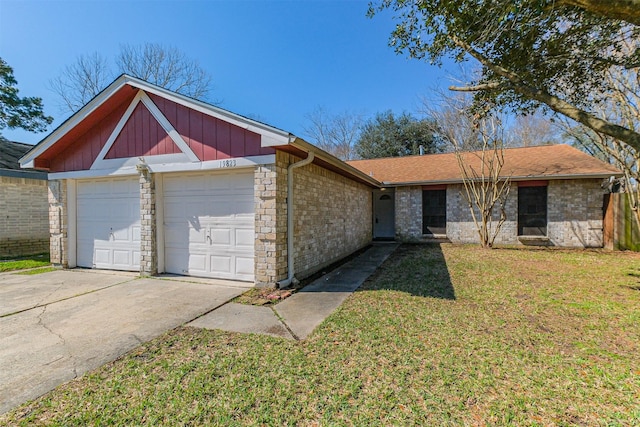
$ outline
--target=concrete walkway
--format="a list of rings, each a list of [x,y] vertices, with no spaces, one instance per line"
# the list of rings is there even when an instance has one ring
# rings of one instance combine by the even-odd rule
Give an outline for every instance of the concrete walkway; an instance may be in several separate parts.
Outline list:
[[[365,281],[395,250],[399,245],[395,243],[376,243],[364,253],[324,276],[318,279],[287,299],[271,307],[262,307],[233,303],[229,303],[187,324],[189,326],[212,329],[219,329],[233,332],[265,334],[280,337],[301,340],[305,339]]]

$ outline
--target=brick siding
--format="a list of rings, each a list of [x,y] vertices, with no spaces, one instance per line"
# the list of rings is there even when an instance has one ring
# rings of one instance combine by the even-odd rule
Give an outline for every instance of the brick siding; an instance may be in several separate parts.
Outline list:
[[[370,188],[314,164],[310,164],[294,170],[294,224],[295,276],[301,279],[350,254],[370,243],[372,234],[372,192]],[[257,167],[255,171],[256,217],[256,286],[271,285],[287,277],[287,166],[302,159],[278,150],[275,165]]]
[[[49,239],[47,189],[47,181],[43,180],[24,178],[0,176],[0,257],[19,256],[47,252],[49,248]]]
[[[547,218],[548,244],[561,247],[602,247],[603,205],[604,190],[600,187],[600,179],[583,179],[581,180],[550,180],[548,187]],[[423,239],[422,230],[422,191],[419,186],[401,187],[396,189],[396,236],[400,241],[414,241]],[[462,193],[463,184],[447,185],[447,238],[453,243],[476,243],[480,240],[467,203]],[[506,206],[507,220],[502,226],[494,244],[513,245],[523,244],[517,236],[517,209],[518,191],[517,184],[513,182]],[[498,219],[498,212],[494,212],[494,221]]]

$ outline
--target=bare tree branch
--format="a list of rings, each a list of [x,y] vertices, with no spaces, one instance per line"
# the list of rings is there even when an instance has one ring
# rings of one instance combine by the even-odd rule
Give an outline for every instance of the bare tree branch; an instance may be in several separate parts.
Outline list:
[[[484,66],[488,68],[498,75],[508,80],[510,88],[516,92],[520,93],[529,98],[544,104],[554,111],[570,118],[584,125],[593,130],[610,136],[626,143],[631,146],[640,153],[640,134],[630,129],[610,122],[602,119],[590,113],[576,107],[542,89],[532,87],[524,83],[517,74],[500,66],[494,64],[486,57],[467,43],[453,35],[449,37],[456,45],[463,49],[476,59]]]

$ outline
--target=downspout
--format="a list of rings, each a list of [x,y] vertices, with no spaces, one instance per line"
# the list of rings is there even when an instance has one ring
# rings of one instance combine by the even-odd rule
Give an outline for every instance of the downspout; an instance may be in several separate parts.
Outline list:
[[[278,288],[285,288],[293,284],[299,283],[295,277],[294,254],[294,225],[293,180],[293,170],[311,163],[315,157],[313,152],[309,151],[306,158],[298,162],[290,164],[287,169],[287,261],[288,275],[287,279],[277,282]]]

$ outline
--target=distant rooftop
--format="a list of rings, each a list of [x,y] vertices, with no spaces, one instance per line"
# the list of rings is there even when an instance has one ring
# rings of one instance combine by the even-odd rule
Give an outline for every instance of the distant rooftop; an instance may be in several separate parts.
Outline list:
[[[47,174],[42,172],[27,169],[27,170],[20,168],[19,159],[25,154],[33,148],[33,145],[10,141],[1,136],[0,137],[0,176],[6,176],[21,177],[37,179],[47,179]]]

